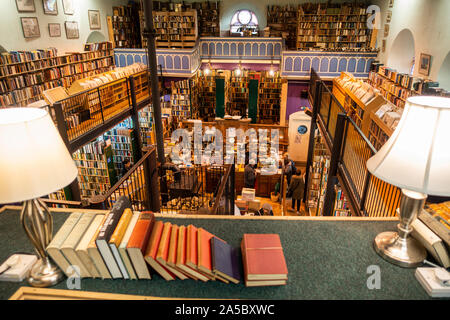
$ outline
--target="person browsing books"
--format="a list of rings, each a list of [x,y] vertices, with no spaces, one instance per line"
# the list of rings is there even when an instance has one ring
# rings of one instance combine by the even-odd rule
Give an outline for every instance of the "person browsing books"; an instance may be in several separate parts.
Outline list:
[[[301,169],[297,169],[296,173],[292,176],[291,181],[289,185],[289,191],[292,195],[292,210],[295,210],[295,203],[297,203],[297,214],[300,214],[300,208],[303,196],[305,185],[304,178],[302,175]]]

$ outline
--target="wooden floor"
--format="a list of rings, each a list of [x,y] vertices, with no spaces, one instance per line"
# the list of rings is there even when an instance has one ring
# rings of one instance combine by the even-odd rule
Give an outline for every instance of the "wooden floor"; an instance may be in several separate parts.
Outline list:
[[[274,202],[269,198],[256,197],[256,199],[260,201],[262,205],[266,203],[270,204],[272,206],[273,210],[274,216],[283,216],[282,211],[282,207],[280,202]],[[300,215],[297,214],[296,211],[286,210],[285,215],[288,216],[306,216],[307,214],[303,206],[302,205]],[[288,209],[292,208],[291,205],[291,199],[286,199],[286,205]]]

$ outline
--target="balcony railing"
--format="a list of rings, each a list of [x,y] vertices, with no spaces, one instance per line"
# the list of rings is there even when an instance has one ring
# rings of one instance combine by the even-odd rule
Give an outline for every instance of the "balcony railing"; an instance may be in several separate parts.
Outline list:
[[[353,210],[357,215],[375,217],[387,217],[396,215],[396,210],[399,205],[401,190],[371,175],[366,166],[367,160],[375,154],[376,150],[352,119],[347,115],[345,110],[316,72],[312,69],[309,91],[309,96],[314,109],[319,127],[323,133],[329,149],[334,151],[330,162],[333,163],[333,157],[337,164],[336,174],[344,185],[348,197],[352,205]],[[325,201],[334,202],[334,196],[332,192],[325,196]],[[332,184],[337,180],[329,176],[327,184]],[[335,144],[340,147],[332,149]],[[338,119],[343,118],[344,122]],[[334,188],[327,188],[328,191]],[[324,203],[324,208],[328,207]],[[325,211],[325,215],[330,214]]]

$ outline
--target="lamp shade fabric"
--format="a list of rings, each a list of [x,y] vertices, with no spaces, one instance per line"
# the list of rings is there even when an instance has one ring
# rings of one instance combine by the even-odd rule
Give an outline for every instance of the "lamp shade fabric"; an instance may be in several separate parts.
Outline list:
[[[8,203],[19,202],[36,198],[52,193],[70,184],[77,177],[77,169],[72,158],[47,111],[43,109],[33,108],[9,108],[0,110],[0,203]]]
[[[450,196],[450,98],[422,96],[408,98],[402,116],[396,129],[391,137],[375,155],[368,160],[367,167],[371,173],[382,180],[401,188],[436,196]]]

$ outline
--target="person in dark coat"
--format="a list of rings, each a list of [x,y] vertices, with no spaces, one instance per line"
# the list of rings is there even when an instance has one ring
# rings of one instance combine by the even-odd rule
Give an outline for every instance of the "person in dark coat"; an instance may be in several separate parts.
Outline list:
[[[297,214],[301,213],[300,212],[300,208],[304,192],[305,185],[304,178],[302,175],[301,169],[297,169],[296,174],[292,175],[291,181],[289,185],[289,190],[292,195],[292,208],[295,212],[295,203],[297,203]]]
[[[244,171],[244,182],[245,188],[250,188],[254,189],[255,188],[256,172],[256,165],[253,165],[249,163],[249,164],[246,165]]]

